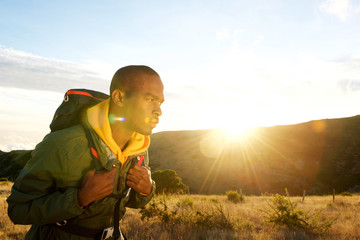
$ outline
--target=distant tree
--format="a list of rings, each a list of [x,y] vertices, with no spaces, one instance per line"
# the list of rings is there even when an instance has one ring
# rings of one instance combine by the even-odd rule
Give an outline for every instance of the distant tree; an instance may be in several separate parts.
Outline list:
[[[168,169],[164,169],[166,170],[159,170],[152,173],[152,178],[156,183],[156,193],[164,193],[168,194],[177,193],[185,193],[187,188],[187,187],[182,181],[182,180],[174,170]]]

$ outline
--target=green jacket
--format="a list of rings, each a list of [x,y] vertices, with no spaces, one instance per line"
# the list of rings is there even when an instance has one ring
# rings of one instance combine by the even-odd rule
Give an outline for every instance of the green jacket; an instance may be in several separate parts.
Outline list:
[[[90,239],[63,231],[55,227],[54,224],[66,220],[76,225],[100,230],[113,226],[112,222],[116,198],[109,196],[90,204],[82,210],[78,204],[77,193],[87,172],[95,168],[95,164],[92,158],[84,130],[80,124],[76,126],[48,134],[36,147],[31,158],[20,173],[13,186],[11,194],[8,198],[8,215],[15,224],[33,224],[25,239]],[[95,132],[91,131],[100,159],[102,170],[110,170],[115,163],[117,170],[117,178],[120,184],[119,193],[125,195],[128,189],[125,185],[127,173],[131,165],[131,161],[127,161],[123,167],[121,164],[109,150]],[[143,207],[153,197],[155,190],[154,181],[152,192],[149,196],[144,197],[132,190],[128,196],[122,198],[120,205],[120,220],[125,213],[125,207],[138,208]],[[144,163],[148,166],[149,160],[145,151]]]

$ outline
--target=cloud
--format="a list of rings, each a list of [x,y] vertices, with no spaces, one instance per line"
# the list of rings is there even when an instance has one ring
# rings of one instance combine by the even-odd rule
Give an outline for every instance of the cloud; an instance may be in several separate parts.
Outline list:
[[[223,52],[209,65],[195,68],[180,66],[165,69],[161,75],[166,80],[165,91],[166,100],[163,106],[163,115],[160,120],[161,124],[155,131],[212,128],[222,126],[230,119],[239,119],[244,126],[249,123],[260,126],[291,123],[324,118],[349,116],[358,114],[356,103],[360,102],[360,57],[352,56],[332,61],[325,60],[312,53],[301,53],[286,60],[265,58],[256,54],[250,44],[263,41],[262,35],[257,39],[252,35],[243,42],[247,47],[231,48]],[[66,89],[76,87],[83,87],[107,91],[109,78],[113,73],[112,66],[96,62],[76,63],[46,58],[0,46],[0,133],[0,149],[11,149],[19,147],[28,148],[35,145],[49,131],[48,126],[55,110],[60,103]],[[247,35],[231,30],[223,31],[224,40],[229,32],[230,37],[226,42],[239,41],[241,36]]]
[[[88,61],[82,64],[72,62],[42,57],[29,53],[8,48],[0,45],[0,130],[1,134],[0,139],[0,149],[4,151],[9,151],[15,149],[32,149],[49,131],[49,124],[57,107],[59,106],[66,90],[73,88],[85,88],[108,92],[110,81],[117,67],[109,64],[92,61]]]
[[[216,37],[218,41],[223,42],[231,40],[233,41],[237,41],[237,39],[244,30],[242,29],[237,29],[231,30],[224,28],[217,32],[216,33]]]
[[[359,91],[360,89],[360,80],[358,81],[349,80],[347,79],[343,79],[338,82],[338,86],[345,92],[349,93],[350,92]]]
[[[112,68],[112,74],[109,73],[111,66],[95,62],[88,62],[84,64],[80,64],[71,62],[47,58],[21,51],[11,49],[0,45],[0,86],[5,87],[12,87],[17,88],[58,92],[62,93],[71,88],[86,88],[97,89],[103,91],[108,91],[109,83],[111,79],[111,75],[116,71],[115,67]]]
[[[224,41],[229,39],[230,38],[230,34],[228,29],[222,29],[222,30],[217,32],[216,34],[217,40],[221,41],[219,42],[224,42]]]
[[[254,40],[254,41],[251,45],[251,46],[255,46],[262,42],[264,40],[264,36],[259,36],[258,38]]]
[[[11,143],[13,144],[5,145],[0,145],[0,150],[6,152],[8,152],[14,150],[30,150],[34,149],[34,145],[32,144],[16,143]]]
[[[360,13],[360,3],[358,6],[354,6],[351,2],[351,0],[326,0],[326,1],[320,4],[319,7],[320,10],[330,15],[334,15],[340,19],[340,21],[344,22],[354,15]]]

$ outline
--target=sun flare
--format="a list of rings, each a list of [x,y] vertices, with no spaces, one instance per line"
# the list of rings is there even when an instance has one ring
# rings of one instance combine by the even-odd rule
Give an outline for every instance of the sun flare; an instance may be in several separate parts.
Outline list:
[[[227,120],[226,121],[223,126],[223,127],[220,128],[218,134],[220,135],[228,141],[233,142],[239,141],[243,141],[249,138],[254,132],[254,125],[253,121],[250,120],[243,117],[229,117],[225,119]]]
[[[224,135],[225,138],[229,141],[240,141],[245,140],[253,133],[253,129],[254,128],[245,126],[243,127],[239,127],[239,126],[235,128],[233,127],[220,128],[220,133]]]

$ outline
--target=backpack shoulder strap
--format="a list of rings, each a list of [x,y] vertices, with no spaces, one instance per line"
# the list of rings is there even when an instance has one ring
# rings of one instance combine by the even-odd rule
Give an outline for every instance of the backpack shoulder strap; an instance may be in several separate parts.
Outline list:
[[[88,125],[87,119],[85,119],[85,122],[80,125],[82,125],[85,132],[87,138],[90,151],[93,161],[94,161],[95,169],[98,170],[103,168],[101,164],[100,163],[100,158],[95,144],[92,135],[91,137],[90,129]]]

